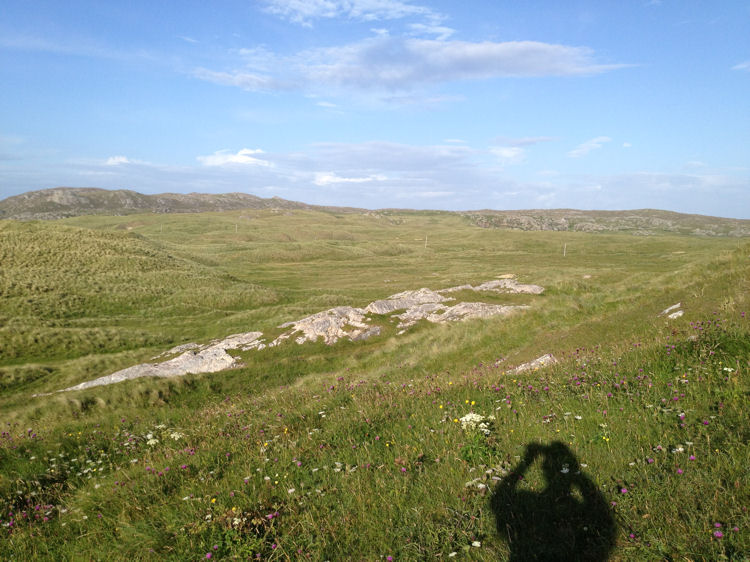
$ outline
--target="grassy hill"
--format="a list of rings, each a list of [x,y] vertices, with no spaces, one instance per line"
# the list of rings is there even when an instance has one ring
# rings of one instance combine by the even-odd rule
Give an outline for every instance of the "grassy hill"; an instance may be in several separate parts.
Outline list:
[[[128,215],[142,213],[195,213],[263,209],[281,212],[292,210],[311,210],[341,214],[365,214],[383,219],[400,221],[402,217],[421,212],[393,209],[372,210],[316,206],[275,197],[267,199],[244,193],[212,194],[199,193],[146,195],[128,190],[107,190],[96,188],[74,188],[60,187],[30,192],[0,200],[0,219],[33,220],[51,220],[87,215]],[[487,210],[459,212],[455,213],[477,227],[502,229],[589,232],[622,232],[636,235],[675,234],[740,237],[750,236],[750,220],[745,220],[695,215],[648,209],[621,211],[587,211],[567,209],[509,211]]]
[[[189,213],[232,210],[249,208],[260,209],[302,209],[311,207],[304,204],[277,198],[265,199],[245,193],[207,194],[193,193],[189,194],[169,193],[154,195],[146,195],[129,190],[108,190],[97,188],[79,188],[59,187],[50,189],[26,192],[0,201],[0,218],[9,218],[19,220],[51,220],[82,215],[124,215],[147,212],[162,213]]]
[[[0,424],[0,531],[11,559],[215,559],[404,560],[426,559],[501,560],[541,552],[560,557],[568,547],[617,560],[669,559],[745,559],[750,551],[747,480],[750,337],[746,316],[750,291],[750,245],[745,239],[710,237],[484,229],[455,213],[355,213],[258,209],[215,213],[84,216],[43,223],[0,222]],[[508,273],[546,288],[544,295],[474,295],[474,300],[532,306],[522,315],[443,325],[420,325],[401,336],[393,329],[362,342],[287,344],[260,351],[237,352],[244,365],[229,371],[170,379],[143,379],[76,392],[38,396],[147,360],[181,342],[202,342],[243,331],[274,332],[280,324],[338,305],[360,306],[403,290],[474,284]],[[552,367],[516,374],[511,367],[550,352],[561,361]],[[679,302],[685,316],[669,321],[660,311]],[[471,426],[471,413],[484,417],[488,433]]]

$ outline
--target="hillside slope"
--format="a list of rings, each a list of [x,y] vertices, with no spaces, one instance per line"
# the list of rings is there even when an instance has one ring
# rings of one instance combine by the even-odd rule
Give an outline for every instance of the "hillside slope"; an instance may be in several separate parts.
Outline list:
[[[148,212],[159,213],[187,213],[225,211],[251,208],[256,209],[309,209],[314,207],[305,204],[277,198],[265,199],[245,193],[209,194],[192,193],[188,194],[169,193],[154,195],[146,195],[128,190],[116,190],[112,191],[98,188],[74,188],[61,187],[24,193],[0,201],[0,217],[21,220],[51,220],[83,215],[123,215]]]
[[[117,216],[148,213],[195,213],[229,211],[246,209],[265,210],[314,210],[338,213],[356,213],[397,222],[412,214],[442,214],[459,216],[476,227],[533,231],[568,231],[597,233],[610,232],[622,232],[637,235],[673,234],[705,236],[750,237],[750,220],[733,219],[649,209],[617,211],[588,211],[571,209],[444,211],[418,211],[399,209],[384,209],[376,211],[352,208],[312,205],[274,197],[266,199],[243,193],[213,194],[193,193],[187,194],[171,193],[148,195],[128,190],[108,190],[96,188],[77,188],[59,187],[20,194],[0,201],[0,219],[31,220],[52,220],[89,215]]]

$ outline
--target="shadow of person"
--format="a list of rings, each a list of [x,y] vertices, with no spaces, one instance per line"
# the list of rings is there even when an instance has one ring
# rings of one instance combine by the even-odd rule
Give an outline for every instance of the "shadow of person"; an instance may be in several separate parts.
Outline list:
[[[497,530],[501,537],[508,542],[511,561],[605,561],[614,545],[616,534],[616,527],[609,505],[591,480],[581,472],[577,459],[567,446],[560,442],[554,442],[549,445],[533,444],[528,445],[523,458],[517,467],[503,479],[494,491],[491,500],[491,507],[496,519]],[[542,469],[546,482],[546,488],[538,492],[518,489],[518,485],[537,457],[543,457]]]

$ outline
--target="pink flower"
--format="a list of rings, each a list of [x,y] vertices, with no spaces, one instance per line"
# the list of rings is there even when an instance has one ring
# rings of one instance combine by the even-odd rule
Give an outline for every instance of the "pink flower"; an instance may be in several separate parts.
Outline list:
[[[683,474],[683,470],[681,468],[677,468],[677,474]]]
[[[621,493],[622,494],[626,494],[628,493],[628,489],[624,487],[623,488],[622,487],[620,491]]]
[[[723,537],[723,533],[722,532],[717,530],[713,534],[714,537],[719,538],[719,539]]]

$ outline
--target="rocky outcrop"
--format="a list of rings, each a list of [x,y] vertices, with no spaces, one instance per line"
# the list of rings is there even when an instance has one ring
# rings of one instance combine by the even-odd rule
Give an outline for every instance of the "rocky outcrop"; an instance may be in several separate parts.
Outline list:
[[[470,290],[478,292],[489,291],[503,293],[530,294],[540,294],[544,291],[543,287],[537,285],[520,283],[514,279],[506,277],[501,279],[486,282],[476,287],[468,284],[441,290],[437,293],[449,293],[464,290]]]
[[[528,306],[505,306],[474,302],[476,303],[459,303],[451,307],[437,303],[424,304],[408,308],[404,313],[394,316],[400,320],[399,327],[402,331],[423,319],[433,323],[442,323],[453,322],[477,318],[486,318],[499,315],[506,316],[518,310],[529,308]]]
[[[432,290],[426,288],[422,288],[417,290],[407,291],[393,295],[383,300],[379,300],[371,303],[365,308],[365,312],[377,314],[388,314],[397,310],[409,309],[409,308],[424,304],[439,303],[449,300],[449,299]]]
[[[250,332],[241,334],[236,334],[217,342],[213,342],[199,350],[194,349],[186,351],[174,358],[164,362],[139,364],[96,379],[61,390],[66,391],[79,390],[96,386],[106,385],[142,377],[170,377],[181,376],[191,373],[210,373],[228,369],[236,365],[236,359],[227,353],[227,350],[241,349],[245,350],[262,347],[261,332]],[[173,349],[184,349],[184,345]]]
[[[536,370],[543,367],[557,363],[557,359],[551,354],[546,354],[529,362],[524,363],[509,371],[510,374],[518,374],[523,372]]]
[[[361,339],[363,335],[372,331],[372,327],[365,322],[365,310],[346,306],[342,306],[321,312],[293,322],[282,324],[280,328],[292,327],[292,329],[278,337],[271,345],[275,346],[288,339],[296,333],[302,333],[295,340],[299,345],[309,341],[313,342],[322,337],[326,344],[330,345],[343,338],[347,338],[352,340]]]
[[[268,346],[277,346],[293,338],[297,344],[318,341],[321,337],[326,344],[331,345],[344,338],[353,341],[363,340],[380,334],[381,330],[373,316],[390,316],[399,321],[400,334],[423,319],[434,324],[497,316],[504,316],[530,307],[525,305],[515,306],[489,304],[481,302],[461,302],[449,305],[445,303],[456,300],[440,294],[465,290],[510,293],[540,294],[544,289],[539,286],[519,283],[508,274],[499,279],[475,286],[465,285],[437,291],[425,288],[397,293],[385,299],[375,301],[362,308],[342,306],[323,311],[298,320],[281,324],[279,328],[289,328],[269,344],[264,343],[262,332],[251,332],[236,334],[202,345],[193,343],[181,344],[155,358],[179,354],[166,361],[140,364],[116,372],[63,390],[78,390],[143,377],[169,377],[180,376],[190,373],[211,373],[231,368],[237,365],[237,359],[227,352],[231,350],[261,350]]]

